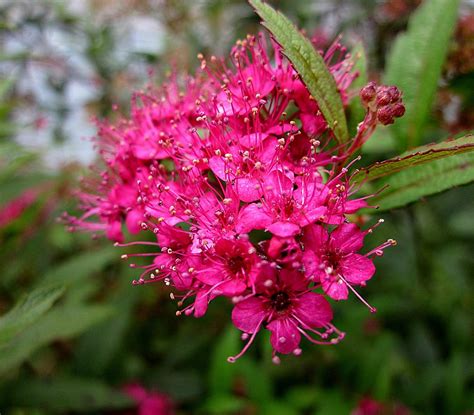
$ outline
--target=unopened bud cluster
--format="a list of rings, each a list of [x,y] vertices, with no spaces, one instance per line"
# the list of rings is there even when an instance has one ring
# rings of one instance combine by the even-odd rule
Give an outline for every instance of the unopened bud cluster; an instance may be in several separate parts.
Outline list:
[[[360,90],[360,97],[365,107],[370,111],[376,114],[377,121],[384,125],[394,124],[395,118],[403,116],[405,112],[405,108],[402,102],[402,98],[399,89],[395,86],[378,85],[374,82],[371,82]]]

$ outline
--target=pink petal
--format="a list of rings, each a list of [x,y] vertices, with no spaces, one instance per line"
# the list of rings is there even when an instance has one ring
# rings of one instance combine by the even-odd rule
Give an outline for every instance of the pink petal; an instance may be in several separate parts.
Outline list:
[[[293,270],[283,269],[279,272],[279,276],[280,282],[289,290],[287,291],[300,292],[306,290],[308,286],[308,281],[303,273]]]
[[[253,133],[246,135],[242,136],[239,140],[242,145],[246,147],[255,147],[259,146],[262,142],[268,135],[263,133]]]
[[[273,134],[279,136],[283,135],[287,132],[296,130],[296,127],[289,123],[281,123],[283,124],[279,124],[272,127],[265,132],[268,134]]]
[[[196,295],[194,305],[194,316],[198,318],[204,316],[207,310],[208,306],[208,298],[207,289],[202,289],[204,290],[199,290]]]
[[[271,217],[266,214],[263,209],[255,204],[250,204],[245,207],[241,210],[239,214],[237,223],[235,228],[237,233],[247,233],[255,229],[265,229],[272,221]]]
[[[277,352],[284,354],[288,354],[293,352],[299,345],[301,338],[300,334],[296,327],[292,323],[289,318],[283,318],[272,321],[267,327],[271,332],[271,336],[270,340],[273,347]]]
[[[295,308],[295,312],[300,320],[309,326],[313,328],[323,327],[331,321],[333,317],[333,313],[330,305],[323,295],[310,292],[299,297],[297,301],[297,305]]]
[[[327,230],[322,226],[313,224],[315,225],[308,226],[304,228],[303,242],[306,250],[320,251],[325,249],[329,236]]]
[[[322,287],[325,293],[332,298],[336,300],[346,300],[348,297],[348,289],[346,284],[341,280],[333,276],[327,276],[327,275],[321,279]]]
[[[302,226],[306,226],[319,220],[325,216],[327,212],[327,208],[324,206],[318,206],[320,207],[312,208],[307,208],[307,210],[303,212],[301,212],[301,218],[299,221],[299,225]]]
[[[325,274],[324,270],[320,266],[322,263],[321,257],[314,252],[310,250],[305,250],[303,256],[302,261],[304,266],[305,274],[307,278],[311,278],[312,281],[318,282],[323,275]]]
[[[108,239],[121,243],[123,243],[124,239],[122,231],[121,222],[119,221],[114,221],[110,223],[109,224],[106,230],[106,235]]]
[[[216,290],[218,290],[225,296],[230,296],[230,297],[239,295],[243,293],[247,288],[247,284],[244,281],[240,280],[229,280],[229,281],[219,286]]]
[[[261,300],[255,297],[251,297],[247,299],[242,301],[241,301],[234,306],[232,313],[232,321],[235,326],[239,329],[247,333],[252,333],[256,331],[259,325],[266,314],[266,311],[263,304]]]
[[[367,202],[364,200],[357,199],[355,200],[350,200],[345,202],[344,207],[344,212],[349,214],[357,212],[360,209],[368,206]]]
[[[229,179],[229,174],[225,173],[226,168],[226,164],[222,158],[217,156],[214,156],[209,159],[209,166],[213,173],[220,179],[225,181]]]
[[[268,263],[262,263],[257,274],[255,279],[256,291],[259,293],[264,293],[268,296],[275,292],[274,291],[276,284],[278,284],[278,275],[277,270]]]
[[[303,129],[308,135],[313,136],[317,136],[324,132],[327,128],[327,124],[322,116],[317,116],[312,113],[306,113],[302,112],[300,117],[301,119]]]
[[[286,176],[282,172],[274,170],[265,177],[264,184],[265,192],[269,192],[273,194],[278,196],[282,194],[291,194],[293,191],[293,182]]]
[[[365,234],[359,230],[358,226],[352,223],[346,223],[339,225],[337,229],[331,233],[331,246],[340,250],[345,253],[355,252],[359,250],[363,247],[363,242]]]
[[[144,218],[143,219],[143,214],[140,210],[134,209],[127,213],[126,220],[126,225],[128,230],[131,234],[135,234],[139,233],[142,229],[141,229],[140,225]]]
[[[240,178],[236,180],[235,189],[241,201],[250,203],[260,198],[262,193],[261,185],[257,179],[253,178]]]
[[[219,263],[212,266],[206,264],[204,269],[200,272],[196,272],[196,278],[205,284],[212,286],[221,282],[228,277],[227,273],[223,265]]]
[[[297,225],[293,223],[289,222],[276,222],[267,227],[267,230],[271,232],[273,234],[280,237],[288,237],[297,235],[300,231],[300,227]]]
[[[374,275],[375,271],[375,267],[372,261],[366,257],[358,254],[350,254],[340,261],[339,265],[341,270],[342,274],[347,281],[354,284],[359,284],[370,279]]]

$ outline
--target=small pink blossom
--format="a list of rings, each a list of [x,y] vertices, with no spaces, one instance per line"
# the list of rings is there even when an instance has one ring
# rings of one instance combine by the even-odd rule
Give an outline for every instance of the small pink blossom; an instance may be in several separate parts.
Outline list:
[[[299,346],[302,335],[312,342],[318,344],[323,344],[328,342],[314,339],[311,335],[315,335],[325,340],[331,333],[337,333],[337,337],[329,343],[335,343],[344,336],[330,324],[333,316],[331,307],[323,295],[311,292],[308,286],[308,281],[303,274],[296,271],[284,270],[279,271],[269,266],[262,268],[256,284],[256,294],[237,302],[232,313],[232,320],[235,326],[251,337],[242,351],[236,356],[230,357],[229,361],[233,362],[246,351],[261,328],[266,327],[271,333],[271,343],[275,352],[285,354],[293,353],[297,355],[301,353]]]
[[[27,209],[38,200],[39,191],[36,189],[28,189],[23,191],[19,196],[8,202],[4,205],[0,207],[0,229],[5,227],[15,220],[19,218],[25,211]]]
[[[137,383],[132,383],[123,387],[123,392],[135,401],[137,405],[136,415],[174,415],[175,412],[171,401],[169,397],[158,392],[153,391],[149,391],[139,384]]]

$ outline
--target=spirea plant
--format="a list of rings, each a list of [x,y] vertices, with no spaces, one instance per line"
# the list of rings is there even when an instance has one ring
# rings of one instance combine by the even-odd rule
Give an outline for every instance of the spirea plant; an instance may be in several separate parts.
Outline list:
[[[235,44],[227,58],[199,56],[200,66],[193,77],[174,73],[163,85],[134,93],[130,114],[114,123],[100,121],[96,143],[103,163],[94,168],[97,174],[85,179],[78,196],[83,214],[78,217],[66,215],[70,229],[103,233],[120,247],[140,246],[141,252],[132,251],[121,256],[137,269],[136,285],[171,286],[171,298],[177,302],[177,315],[202,317],[216,297],[226,297],[233,303],[232,324],[242,332],[242,351],[227,360],[233,362],[245,353],[261,330],[270,330],[274,363],[280,363],[279,354],[301,354],[301,338],[320,346],[339,343],[346,334],[333,322],[333,308],[353,295],[373,312],[377,310],[363,298],[362,289],[376,272],[374,259],[395,242],[392,238],[375,247],[366,239],[383,221],[370,215],[389,208],[401,206],[419,198],[472,180],[472,159],[460,154],[474,149],[472,136],[412,149],[395,158],[364,167],[359,152],[378,127],[399,123],[406,111],[403,93],[397,86],[370,82],[361,88],[353,84],[360,74],[356,66],[362,52],[350,53],[338,39],[325,51],[298,31],[288,19],[259,0],[250,1],[271,35],[249,35]],[[360,119],[355,134],[349,134],[345,112],[353,102],[359,102],[366,115]],[[400,131],[411,131],[408,123]],[[407,111],[410,121],[415,116]]]

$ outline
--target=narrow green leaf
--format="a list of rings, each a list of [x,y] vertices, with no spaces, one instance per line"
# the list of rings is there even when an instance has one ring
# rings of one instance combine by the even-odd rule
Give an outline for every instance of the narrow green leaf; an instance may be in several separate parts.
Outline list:
[[[15,336],[39,319],[43,314],[47,312],[56,300],[61,296],[64,291],[63,286],[53,285],[49,285],[40,287],[25,296],[5,315],[0,318],[0,346],[11,340]]]
[[[469,153],[465,154],[458,154],[419,165],[406,169],[395,174],[380,183],[390,186],[379,195],[369,200],[371,204],[378,205],[380,210],[385,210],[406,205],[423,197],[447,190],[453,187],[469,183],[474,181],[474,153]]]
[[[41,279],[41,283],[47,283],[60,282],[63,284],[68,285],[76,282],[102,270],[107,265],[120,256],[120,252],[114,247],[107,247],[94,251],[81,253],[66,261],[61,263],[50,271]]]
[[[359,97],[360,89],[367,84],[368,80],[367,71],[367,58],[365,49],[363,43],[359,41],[354,46],[351,53],[352,58],[351,58],[354,63],[354,71],[358,73],[357,78],[352,82],[351,89],[354,93],[354,97],[351,101],[349,106],[350,112],[350,117],[349,128],[351,136],[355,136],[357,130],[357,126],[364,118],[366,111]]]
[[[397,141],[401,150],[417,145],[420,141],[423,130],[432,105],[442,68],[449,46],[449,40],[454,29],[460,0],[426,0],[413,15],[410,20],[407,32],[399,36],[395,42],[387,61],[387,69],[384,79],[384,83],[396,85],[402,90],[407,113],[391,127],[396,135]]]
[[[48,380],[40,379],[35,379],[23,380],[16,383],[9,393],[8,402],[11,407],[17,406],[23,408],[41,408],[53,412],[66,412],[73,411],[90,413],[91,411],[104,410],[121,409],[130,407],[134,405],[133,401],[117,389],[113,389],[107,385],[95,379],[91,379],[70,377],[57,377]]]
[[[248,0],[263,21],[263,25],[268,29],[276,41],[282,46],[283,52],[288,58],[311,94],[316,100],[321,111],[337,140],[342,143],[348,140],[349,136],[343,105],[335,80],[329,71],[323,59],[310,42],[293,24],[290,20],[267,4],[259,0]]]
[[[428,163],[435,160],[467,152],[474,151],[474,135],[469,135],[455,140],[449,140],[436,144],[425,145],[414,149],[395,158],[389,159],[381,162],[377,162],[371,166],[361,169],[353,178],[354,182],[370,181],[394,174],[404,169],[410,168],[420,164]]]
[[[132,323],[132,312],[142,293],[141,291],[130,287],[130,273],[127,272],[120,276],[119,287],[110,298],[109,303],[121,311],[101,323],[92,328],[82,336],[76,347],[75,369],[75,373],[91,376],[98,377],[102,376],[111,363],[121,347],[129,327]],[[134,275],[133,270],[131,274]]]
[[[212,396],[217,396],[230,394],[232,390],[232,383],[237,370],[237,365],[228,363],[227,358],[238,353],[240,344],[239,339],[239,333],[233,326],[229,326],[218,341],[212,354],[212,360],[209,372],[209,388]]]
[[[0,373],[4,373],[9,370],[20,364],[39,348],[46,345],[54,340],[71,338],[85,331],[92,326],[103,320],[111,315],[112,310],[109,306],[95,305],[89,305],[85,306],[72,306],[56,307],[41,318],[33,325],[10,341],[0,347]]]

